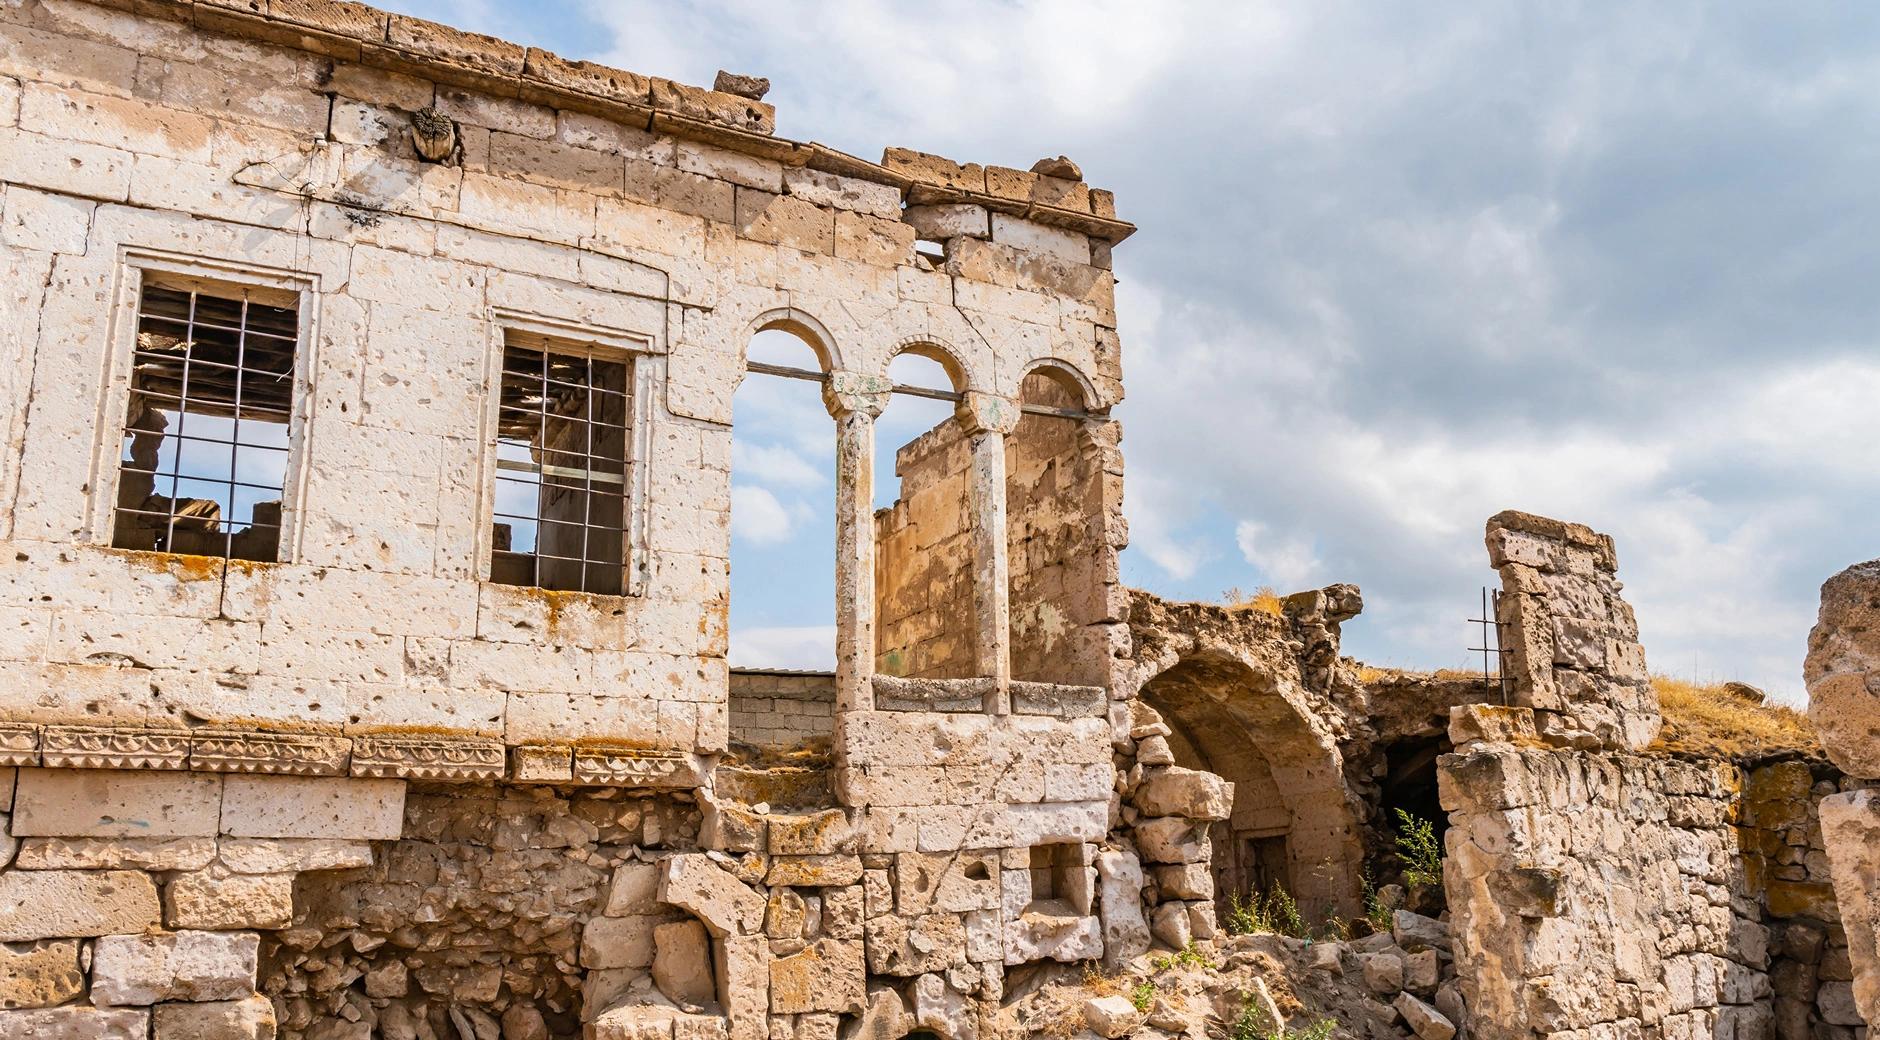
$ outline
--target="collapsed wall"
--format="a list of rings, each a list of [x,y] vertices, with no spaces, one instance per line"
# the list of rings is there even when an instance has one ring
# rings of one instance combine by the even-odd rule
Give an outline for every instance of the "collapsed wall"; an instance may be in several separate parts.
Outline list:
[[[1804,672],[1810,695],[1810,716],[1830,757],[1851,775],[1868,781],[1863,789],[1838,794],[1821,801],[1820,814],[1837,898],[1843,908],[1855,976],[1853,995],[1869,1027],[1880,1027],[1880,560],[1850,567],[1823,584],[1819,619],[1811,634]]]
[[[1828,883],[1836,810],[1854,784],[1824,758],[1783,752],[1772,759],[1675,756],[1651,740],[1662,725],[1629,606],[1620,598],[1611,539],[1584,527],[1505,512],[1488,522],[1490,556],[1503,574],[1502,641],[1513,680],[1511,703],[1457,706],[1449,724],[1455,752],[1440,761],[1442,804],[1450,812],[1445,880],[1473,1036],[1488,1038],[1625,1036],[1755,1038],[1853,1037],[1860,1026],[1850,961],[1858,963],[1861,921]]]

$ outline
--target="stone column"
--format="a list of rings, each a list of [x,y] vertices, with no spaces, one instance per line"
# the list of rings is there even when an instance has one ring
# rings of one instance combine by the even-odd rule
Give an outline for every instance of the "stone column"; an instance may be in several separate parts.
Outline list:
[[[887,403],[892,383],[882,377],[840,371],[831,373],[824,387],[824,400],[837,425],[836,468],[836,712],[871,710],[875,647],[875,544],[873,497],[874,422]]]
[[[970,500],[975,621],[974,628],[976,672],[997,682],[986,709],[998,715],[1010,712],[1008,685],[1011,677],[1010,578],[1006,492],[1005,436],[1014,430],[1022,413],[1017,401],[978,392],[966,392],[956,410],[956,417],[971,444]]]

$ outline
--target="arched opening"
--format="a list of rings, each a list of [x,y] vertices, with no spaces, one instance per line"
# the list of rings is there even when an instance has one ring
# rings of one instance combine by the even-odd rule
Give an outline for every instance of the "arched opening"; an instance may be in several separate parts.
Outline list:
[[[957,392],[964,391],[963,374],[952,357],[932,346],[912,345],[894,357],[887,372],[896,389],[876,425],[875,481],[876,569],[876,670],[885,675],[932,679],[970,678],[977,673],[974,610],[970,441],[955,414]]]
[[[1273,679],[1226,654],[1202,653],[1186,657],[1145,684],[1138,696],[1161,715],[1172,731],[1169,744],[1179,766],[1213,772],[1236,785],[1232,814],[1211,827],[1215,891],[1224,914],[1229,897],[1246,897],[1280,887],[1296,898],[1309,921],[1356,914],[1362,852],[1355,817],[1343,780],[1341,759],[1329,735],[1318,730]]]
[[[826,747],[833,729],[835,645],[834,427],[817,381],[764,373],[763,365],[808,371],[825,371],[823,352],[801,324],[779,323],[753,335],[746,358],[752,366],[735,394],[731,468],[731,526],[729,635],[731,736],[734,744],[755,751]]]
[[[1121,591],[1114,578],[1117,548],[1110,543],[1108,516],[1121,510],[1120,467],[1107,464],[1114,453],[1106,419],[1069,417],[1082,414],[1093,404],[1074,372],[1053,363],[1034,368],[1021,382],[1019,403],[1027,409],[1006,441],[1006,496],[1012,672],[1014,679],[1101,686],[1108,683],[1109,627],[1121,617]]]

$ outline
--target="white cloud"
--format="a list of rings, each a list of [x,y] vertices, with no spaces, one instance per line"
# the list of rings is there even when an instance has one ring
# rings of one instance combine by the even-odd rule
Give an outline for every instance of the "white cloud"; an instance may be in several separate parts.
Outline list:
[[[1241,521],[1235,527],[1235,540],[1243,558],[1257,570],[1263,579],[1282,594],[1309,588],[1319,572],[1320,563],[1310,542],[1304,539],[1275,536],[1264,524],[1252,521]]]
[[[734,484],[731,490],[732,530],[734,538],[744,540],[756,545],[773,545],[789,540],[794,529],[794,518],[772,492],[760,487]]]
[[[769,627],[735,628],[730,632],[729,662],[732,667],[761,667],[815,670],[834,670],[834,646],[836,630],[834,626],[804,626],[800,627]]]
[[[734,438],[732,458],[734,472],[739,479],[775,487],[801,489],[821,486],[827,482],[827,474],[807,461],[793,449],[784,445],[755,442],[749,438]]]

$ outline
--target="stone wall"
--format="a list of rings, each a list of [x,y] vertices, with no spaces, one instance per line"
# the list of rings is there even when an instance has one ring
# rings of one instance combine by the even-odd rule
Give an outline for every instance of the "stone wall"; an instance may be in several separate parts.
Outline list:
[[[1011,582],[1012,675],[1020,680],[1109,685],[1125,630],[1127,591],[1121,583],[1116,556],[1128,538],[1122,515],[1122,464],[1117,423],[1026,414],[1006,441],[1007,513]],[[1045,372],[1034,372],[1025,380],[1021,402],[1072,410],[1083,407],[1082,397]]]
[[[1512,679],[1511,703],[1534,709],[1541,735],[1552,742],[1587,747],[1645,748],[1655,737],[1661,724],[1633,611],[1622,597],[1613,540],[1585,526],[1507,510],[1488,520],[1487,541],[1491,564],[1499,571],[1502,581],[1498,620],[1501,624],[1502,665]]]
[[[1850,949],[1853,999],[1870,1028],[1880,1026],[1880,560],[1850,567],[1824,584],[1819,619],[1811,634],[1804,672],[1810,694],[1809,714],[1831,759],[1864,786],[1824,798],[1819,811],[1826,851]]]
[[[957,420],[950,418],[899,449],[895,457],[901,492],[892,506],[875,513],[877,551],[874,584],[877,615],[876,669],[882,674],[915,678],[960,679],[977,675],[972,524],[970,445]]]
[[[1742,779],[1735,767],[1721,763],[1689,763],[1606,751],[1592,752],[1532,747],[1533,722],[1525,711],[1458,711],[1469,722],[1452,732],[1458,751],[1440,763],[1443,803],[1450,811],[1445,884],[1472,1033],[1477,1038],[1644,1036],[1674,1040],[1769,1036],[1772,1024],[1769,932],[1747,874],[1733,821]]]
[[[818,750],[827,753],[834,729],[835,679],[833,673],[743,670],[730,672],[730,738],[733,745],[763,751]]]
[[[1032,174],[890,148],[878,164],[774,135],[774,111],[763,102],[581,63],[370,8],[284,5],[263,13],[215,2],[0,4],[8,44],[0,63],[0,265],[0,399],[15,406],[1,414],[0,606],[12,635],[0,648],[5,720],[157,729],[212,725],[371,732],[394,727],[517,746],[602,738],[647,751],[715,755],[727,741],[725,644],[731,399],[751,334],[775,326],[809,337],[863,412],[897,352],[911,348],[947,357],[967,393],[1009,403],[1036,362],[1076,369],[1100,411],[1121,395],[1108,247],[1131,230],[1067,162]],[[288,294],[301,310],[279,563],[251,563],[110,548],[137,285],[169,279]],[[633,437],[625,595],[549,592],[494,582],[492,391],[507,334],[549,337],[616,352],[632,364]],[[415,147],[418,112],[456,143],[431,162]],[[954,245],[939,265],[913,250],[917,235]]]
[[[1848,937],[1833,887],[1820,816],[1827,801],[1856,783],[1825,762],[1789,761],[1750,769],[1738,812],[1738,834],[1745,857],[1745,879],[1765,910],[1764,922],[1770,931],[1770,977],[1774,993],[1774,1034],[1784,1040],[1824,1037],[1852,1040],[1854,1028],[1864,1024],[1854,1002]]]
[[[277,1006],[257,991],[258,974],[281,931],[297,923],[296,885],[316,876],[365,868],[375,863],[374,841],[397,838],[403,825],[404,781],[201,773],[30,768],[0,771],[0,806],[8,806],[0,844],[0,1036],[150,1038],[157,1040],[264,1040],[276,1034]],[[298,1036],[290,1020],[285,1035]]]

